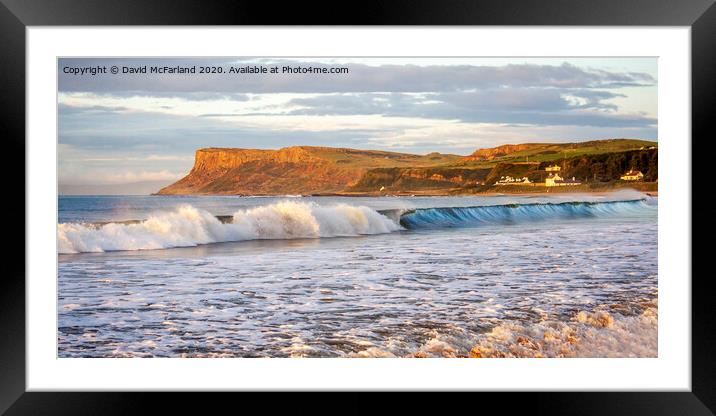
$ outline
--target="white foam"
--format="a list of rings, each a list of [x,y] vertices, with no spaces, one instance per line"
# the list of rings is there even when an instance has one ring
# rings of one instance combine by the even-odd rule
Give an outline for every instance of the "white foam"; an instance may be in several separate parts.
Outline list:
[[[656,357],[658,353],[658,320],[656,307],[652,307],[635,316],[623,316],[602,311],[592,312],[579,312],[571,322],[547,321],[531,325],[515,323],[505,323],[497,326],[490,332],[484,335],[469,354],[474,357],[586,357],[590,358],[601,357],[609,358],[624,357]]]
[[[491,330],[476,337],[469,334],[465,336],[443,333],[437,333],[414,352],[402,356],[414,358],[441,357],[446,358],[508,358],[579,357],[583,358],[658,357],[658,307],[655,299],[640,314],[625,316],[619,313],[610,313],[605,306],[592,311],[580,311],[569,320],[547,319],[532,323],[513,321],[503,322],[495,326]],[[380,356],[373,353],[369,356]]]
[[[283,201],[278,203],[235,212],[232,223],[222,223],[211,213],[186,204],[173,211],[156,213],[140,223],[130,224],[111,223],[98,227],[85,224],[67,223],[58,225],[58,250],[61,254],[85,252],[96,252],[126,250],[145,250],[195,246],[201,244],[262,239],[286,239],[349,236],[388,233],[402,228],[396,222],[367,207],[342,204],[323,206],[310,202]]]

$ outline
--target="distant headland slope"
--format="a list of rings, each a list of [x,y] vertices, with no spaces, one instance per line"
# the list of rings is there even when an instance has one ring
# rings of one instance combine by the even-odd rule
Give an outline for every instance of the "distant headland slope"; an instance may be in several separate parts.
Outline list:
[[[253,195],[326,193],[339,192],[356,183],[366,171],[374,168],[389,167],[423,167],[456,163],[462,156],[433,153],[426,155],[418,155],[379,151],[323,147],[300,146],[271,150],[216,148],[199,149],[196,153],[194,166],[187,176],[175,183],[160,190],[158,194],[249,194]]]
[[[619,181],[620,176],[630,168],[642,171],[646,182],[657,181],[657,142],[629,139],[611,139],[574,143],[532,143],[500,146],[487,149],[480,149],[467,156],[436,153],[421,155],[381,151],[341,148],[301,146],[270,150],[224,148],[197,149],[193,168],[186,177],[156,192],[163,195],[205,195],[368,194],[453,194],[483,192],[497,188],[493,185],[503,176],[528,177],[532,182],[541,181],[548,175],[545,167],[558,164],[564,177],[579,177],[586,185],[604,187]]]

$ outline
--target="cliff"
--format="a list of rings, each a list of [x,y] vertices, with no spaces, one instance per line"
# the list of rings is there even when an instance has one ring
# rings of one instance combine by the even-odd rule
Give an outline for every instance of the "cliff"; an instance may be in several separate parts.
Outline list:
[[[505,145],[490,149],[481,149],[468,156],[434,153],[419,155],[380,151],[339,148],[303,146],[269,150],[221,148],[200,149],[196,152],[195,163],[188,175],[175,183],[160,190],[157,194],[250,195],[323,194],[341,193],[350,194],[421,193],[432,194],[480,192],[488,189],[503,176],[520,177],[526,176],[533,182],[544,182],[547,166],[555,164],[562,166],[561,176],[576,177],[583,181],[604,184],[617,182],[621,174],[632,167],[644,173],[646,181],[656,181],[658,173],[658,150],[655,142],[625,139],[612,139],[575,143],[553,143]]]
[[[434,153],[425,156],[391,152],[337,148],[301,146],[270,150],[214,148],[201,149],[196,152],[194,165],[189,174],[177,182],[160,190],[157,194],[241,194],[262,195],[332,193],[339,192],[355,184],[368,169],[401,166],[428,166],[449,163],[459,160],[459,156]]]
[[[379,168],[368,170],[359,180],[356,184],[346,189],[350,192],[373,192],[382,188],[392,192],[418,192],[424,190],[448,190],[479,185],[485,180],[492,169],[476,169],[445,167],[430,167],[426,168]]]

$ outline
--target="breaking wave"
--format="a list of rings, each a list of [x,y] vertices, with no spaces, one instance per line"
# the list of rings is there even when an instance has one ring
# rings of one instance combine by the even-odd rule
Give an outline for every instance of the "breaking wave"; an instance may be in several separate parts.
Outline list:
[[[230,216],[217,216],[189,205],[184,205],[173,211],[157,213],[144,220],[103,223],[64,223],[58,225],[58,250],[60,254],[130,250],[145,250],[195,246],[212,243],[267,239],[289,239],[335,237],[382,234],[404,229],[455,227],[471,227],[483,225],[501,225],[552,219],[565,219],[637,214],[646,209],[656,209],[655,201],[641,199],[627,201],[543,203],[445,208],[425,208],[410,210],[395,210],[377,211],[368,207],[343,204],[324,206],[312,202],[286,201],[239,211]]]
[[[182,206],[173,211],[154,214],[142,222],[128,223],[86,224],[68,223],[58,224],[58,250],[60,254],[130,250],[145,250],[193,246],[212,243],[264,239],[288,239],[351,236],[387,233],[401,228],[397,223],[367,207],[341,204],[332,206],[321,206],[314,203],[286,201],[236,212],[230,222],[223,222],[209,212],[187,205]]]
[[[550,219],[564,219],[598,217],[634,214],[640,213],[645,209],[655,209],[654,203],[646,199],[600,202],[575,202],[520,204],[469,207],[417,209],[402,213],[399,222],[404,228],[411,229],[478,226],[483,225],[501,225]]]

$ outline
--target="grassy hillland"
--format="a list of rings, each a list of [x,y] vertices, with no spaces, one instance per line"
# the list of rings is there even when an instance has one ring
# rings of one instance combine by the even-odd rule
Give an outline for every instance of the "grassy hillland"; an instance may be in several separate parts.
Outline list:
[[[575,143],[532,143],[477,150],[469,156],[434,153],[423,155],[367,150],[303,146],[271,150],[210,148],[197,150],[194,166],[186,177],[160,190],[159,194],[283,195],[288,194],[376,195],[399,194],[434,195],[492,192],[527,192],[524,188],[532,188],[529,192],[547,192],[535,186],[493,186],[502,176],[527,177],[533,182],[543,182],[548,173],[544,168],[555,164],[561,167],[560,175],[568,178],[575,177],[585,184],[568,189],[550,188],[550,192],[607,190],[627,186],[655,192],[658,175],[658,148],[656,142],[628,139],[613,139]],[[637,169],[645,174],[644,183],[624,183],[618,178],[629,169]]]

